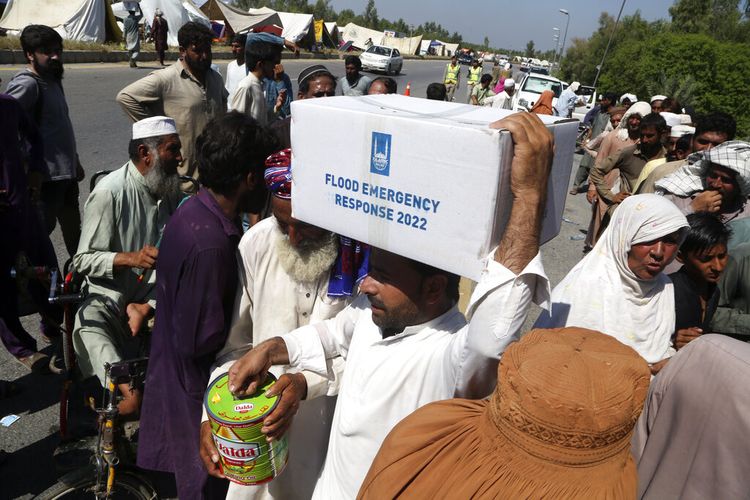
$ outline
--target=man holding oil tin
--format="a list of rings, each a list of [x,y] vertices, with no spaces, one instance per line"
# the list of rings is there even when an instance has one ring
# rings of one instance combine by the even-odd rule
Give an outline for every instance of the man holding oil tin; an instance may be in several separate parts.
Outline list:
[[[510,130],[515,146],[511,174],[513,204],[509,221],[499,246],[489,255],[487,267],[469,305],[470,324],[457,309],[458,276],[379,249],[372,249],[369,274],[360,285],[361,296],[331,320],[303,327],[258,345],[230,368],[229,388],[237,397],[253,394],[273,364],[286,364],[327,376],[329,359],[340,354],[347,362],[341,383],[325,463],[314,492],[313,499],[339,499],[354,498],[385,436],[402,418],[429,402],[455,397],[482,398],[490,394],[495,386],[498,360],[509,343],[517,340],[531,302],[547,303],[550,289],[538,254],[540,230],[553,152],[553,137],[537,116],[525,113],[510,116],[490,126]],[[278,406],[264,421],[263,431],[271,440],[280,436],[288,426],[299,401],[285,400],[283,391]]]
[[[272,215],[252,226],[243,236],[238,247],[240,267],[238,293],[228,340],[219,357],[218,364],[230,359],[211,374],[212,383],[227,371],[232,363],[254,345],[287,331],[332,318],[352,301],[358,279],[366,274],[367,247],[296,219],[292,215],[292,151],[286,148],[266,158],[265,183],[271,195]],[[287,435],[291,452],[281,479],[258,485],[230,483],[226,499],[277,499],[310,498],[323,465],[336,402],[335,395],[338,389],[337,379],[344,367],[342,357],[330,359],[332,379],[308,371],[299,373],[288,367],[274,367],[273,372],[283,385],[289,378],[298,378],[298,387],[306,391],[306,401],[302,402],[295,418],[296,424]],[[209,458],[215,451],[208,414],[204,414],[201,430],[201,442],[208,440],[208,446],[201,446],[201,455],[208,469],[215,473],[219,466]],[[258,466],[251,473],[256,474]]]

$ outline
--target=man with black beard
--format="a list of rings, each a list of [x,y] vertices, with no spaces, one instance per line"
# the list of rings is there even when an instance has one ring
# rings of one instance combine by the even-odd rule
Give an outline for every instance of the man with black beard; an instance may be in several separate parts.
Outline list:
[[[178,172],[182,175],[198,177],[194,160],[194,146],[196,137],[201,133],[208,122],[215,117],[220,116],[226,111],[228,94],[220,74],[211,70],[213,32],[206,27],[194,22],[188,22],[178,30],[179,60],[169,67],[155,71],[123,88],[117,95],[116,100],[128,116],[134,121],[157,115],[165,115],[174,119],[182,144],[182,155],[184,160]]]
[[[232,362],[252,347],[285,331],[332,318],[350,303],[357,278],[362,278],[367,272],[367,249],[346,238],[341,238],[328,231],[293,218],[291,198],[291,150],[287,149],[274,154],[266,160],[265,183],[271,194],[272,215],[256,224],[245,233],[239,245],[240,265],[238,294],[228,340],[220,355],[219,364],[224,363],[211,374],[211,381],[227,371]],[[342,357],[329,360],[333,382],[311,372],[281,367],[273,370],[279,381],[279,387],[293,385],[303,390],[306,400],[300,403],[299,411],[289,434],[289,446],[293,449],[282,477],[266,485],[250,486],[230,484],[227,499],[259,500],[266,499],[310,498],[324,461],[336,399],[333,395],[337,393],[339,376],[343,370]],[[208,418],[204,413],[201,431],[201,456],[211,475],[218,474],[218,454],[212,440]]]
[[[161,234],[168,219],[174,211],[179,190],[178,166],[182,159],[180,151],[181,143],[173,119],[161,116],[135,122],[129,148],[130,160],[121,168],[109,174],[97,184],[85,204],[82,235],[78,251],[72,260],[75,270],[85,277],[86,297],[77,312],[73,339],[79,366],[84,376],[96,375],[105,384],[105,363],[113,363],[124,359],[133,337],[137,336],[146,320],[153,314],[155,303],[155,266]],[[125,398],[118,405],[121,414],[126,416],[136,414],[140,405],[139,391],[131,391],[126,383],[119,389]]]
[[[50,27],[41,25],[29,25],[22,31],[20,39],[23,50],[28,62],[27,68],[15,75],[8,84],[6,92],[17,100],[35,123],[41,136],[47,173],[31,172],[28,180],[33,202],[37,201],[43,223],[49,235],[59,221],[67,252],[72,256],[76,251],[81,231],[78,182],[83,179],[84,173],[78,158],[74,133],[61,81],[64,71],[62,60],[62,37]]]
[[[219,351],[226,342],[233,313],[238,280],[237,249],[241,234],[239,213],[258,212],[265,200],[264,161],[276,147],[274,135],[251,118],[238,112],[231,112],[209,122],[195,143],[196,159],[202,186],[198,193],[183,203],[170,220],[164,231],[159,253],[156,289],[158,307],[153,334],[142,412],[137,463],[139,467],[174,474],[178,498],[225,498],[226,482],[210,480],[199,455],[199,433],[203,394],[207,385],[211,368]]]

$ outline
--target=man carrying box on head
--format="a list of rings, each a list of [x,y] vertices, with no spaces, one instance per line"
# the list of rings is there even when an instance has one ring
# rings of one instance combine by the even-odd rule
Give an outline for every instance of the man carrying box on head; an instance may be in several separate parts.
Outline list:
[[[458,276],[377,248],[370,255],[370,273],[359,287],[363,294],[333,319],[303,327],[258,345],[230,368],[230,389],[237,396],[253,394],[272,364],[287,364],[328,377],[328,361],[339,354],[347,363],[340,387],[326,459],[312,498],[354,498],[382,441],[395,424],[411,412],[429,402],[454,397],[482,398],[494,389],[498,360],[507,345],[518,338],[531,301],[545,304],[550,290],[538,253],[540,231],[553,152],[553,137],[536,115],[518,114],[489,125],[493,128],[509,130],[515,145],[510,178],[513,201],[509,221],[499,246],[492,252],[469,307],[470,325],[457,309]],[[303,393],[296,386],[285,387],[276,410],[264,420],[263,432],[270,438],[277,438],[286,429]],[[218,474],[218,454],[209,438],[200,442],[209,473]],[[293,398],[286,391],[296,391]]]

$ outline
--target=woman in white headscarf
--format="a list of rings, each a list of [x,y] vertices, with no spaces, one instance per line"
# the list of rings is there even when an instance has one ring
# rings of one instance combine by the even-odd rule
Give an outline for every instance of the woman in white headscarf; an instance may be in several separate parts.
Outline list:
[[[633,120],[634,126],[629,128],[628,123],[632,117],[642,117],[651,112],[651,108],[649,103],[641,101],[634,104],[624,113],[616,129],[604,138],[595,161],[595,166],[610,156],[618,154],[621,150],[636,143],[640,133],[639,129],[640,121],[636,124]],[[599,198],[594,183],[590,181],[586,198],[592,205],[592,214],[584,245],[584,252],[588,251],[594,246],[600,235],[602,221],[610,206]],[[620,169],[613,169],[604,178],[606,185],[615,192],[619,191],[614,187],[619,179]]]
[[[675,321],[674,293],[671,281],[662,271],[673,259],[688,227],[687,220],[674,204],[658,195],[632,195],[623,201],[614,213],[610,224],[591,252],[581,260],[553,290],[551,300],[551,310],[543,312],[537,320],[534,328],[552,328],[573,326],[597,330],[612,336],[634,349],[651,365],[654,372],[661,368],[662,361],[674,354],[670,339],[674,331]]]

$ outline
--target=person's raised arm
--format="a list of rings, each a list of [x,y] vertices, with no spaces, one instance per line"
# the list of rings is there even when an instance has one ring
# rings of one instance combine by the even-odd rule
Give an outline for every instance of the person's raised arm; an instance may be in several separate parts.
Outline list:
[[[539,256],[539,241],[549,175],[553,152],[553,137],[535,114],[519,113],[492,124],[493,128],[507,129],[511,134],[514,145],[514,154],[510,175],[513,200],[510,217],[502,239],[473,293],[467,310],[468,328],[453,336],[451,353],[446,359],[446,369],[459,371],[453,397],[472,398],[486,397],[495,385],[498,361],[508,344],[518,338],[532,301],[542,305],[548,300],[548,283]]]
[[[528,113],[518,113],[491,124],[491,128],[508,130],[511,134],[514,145],[514,154],[511,170],[511,191],[513,198],[511,214],[502,239],[494,255],[494,259],[515,274],[519,274],[537,254],[539,250],[539,238],[547,190],[547,183],[552,161],[554,148],[552,135],[536,115]]]

